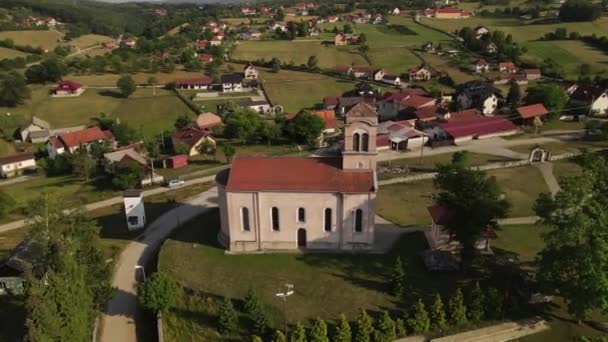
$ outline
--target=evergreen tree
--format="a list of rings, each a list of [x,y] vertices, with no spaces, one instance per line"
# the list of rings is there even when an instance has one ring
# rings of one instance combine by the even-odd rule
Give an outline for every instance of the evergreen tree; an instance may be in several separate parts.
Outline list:
[[[484,310],[485,302],[484,293],[480,287],[479,283],[477,281],[476,283],[469,293],[469,297],[468,301],[469,305],[467,312],[469,320],[473,322],[477,322],[481,321],[484,317]]]
[[[340,321],[334,333],[333,338],[333,342],[351,342],[352,338],[352,334],[351,329],[349,323],[344,314],[340,314]]]
[[[309,342],[329,342],[327,327],[327,326],[323,319],[317,318],[314,323],[310,331],[309,338]]]
[[[255,331],[261,334],[264,334],[269,326],[270,320],[269,314],[266,308],[263,304],[261,304],[252,312],[251,317],[254,323],[254,327]]]
[[[361,309],[358,317],[357,318],[356,323],[355,342],[371,342],[371,336],[373,332],[373,322],[371,318],[364,309]]]
[[[252,335],[252,342],[263,342],[263,340],[258,336],[254,335],[253,337]]]
[[[392,342],[396,337],[396,333],[395,322],[391,318],[387,311],[383,311],[382,315],[378,320],[373,334],[374,338],[374,342]]]
[[[407,335],[407,331],[405,325],[405,323],[403,319],[400,318],[395,321],[395,328],[396,334],[398,338],[404,337]]]
[[[402,262],[400,257],[398,256],[395,262],[394,269],[390,281],[390,285],[393,295],[397,296],[402,295],[405,291],[405,273],[404,266]]]
[[[512,80],[510,86],[509,91],[507,97],[507,103],[513,108],[517,107],[521,99],[521,91],[520,87],[518,83]]]
[[[502,313],[502,297],[499,291],[493,287],[489,287],[485,295],[485,314],[487,318],[492,320],[496,320],[500,318]]]
[[[454,293],[448,304],[449,309],[449,313],[450,323],[456,326],[460,326],[467,323],[467,309],[464,303],[464,298],[461,289],[457,289]]]
[[[286,342],[286,338],[284,334],[284,333],[279,330],[276,330],[271,340],[271,342]]]
[[[260,304],[260,302],[254,289],[253,288],[249,288],[244,299],[244,304],[243,309],[246,314],[251,315],[259,308]]]
[[[290,338],[290,342],[305,342],[307,341],[306,336],[306,331],[303,325],[299,322],[297,322],[293,330],[292,330]]]
[[[238,315],[236,311],[230,298],[224,296],[219,312],[218,322],[220,329],[220,333],[230,335],[238,331]]]
[[[412,331],[416,334],[420,334],[428,332],[430,329],[431,323],[423,302],[421,299],[418,299],[417,303],[415,304],[413,312],[408,320],[408,324]]]
[[[447,326],[447,322],[446,315],[443,302],[441,296],[437,293],[435,297],[434,301],[431,307],[430,312],[431,328],[435,331],[443,331]]]

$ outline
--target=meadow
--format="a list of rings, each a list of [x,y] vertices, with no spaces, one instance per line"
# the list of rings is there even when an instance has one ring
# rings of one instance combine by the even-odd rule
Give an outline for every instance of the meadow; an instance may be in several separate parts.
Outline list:
[[[58,46],[60,41],[63,36],[62,34],[56,31],[49,30],[45,31],[29,30],[22,31],[4,31],[0,32],[0,40],[7,39],[11,39],[18,45],[29,45],[33,47],[40,47],[47,50],[51,50]]]
[[[69,45],[72,45],[82,49],[97,45],[104,43],[111,42],[115,40],[114,38],[108,36],[93,34],[87,34],[74,39],[69,42]]]
[[[592,47],[581,41],[568,40],[566,41],[539,41],[527,42],[523,45],[529,50],[524,56],[524,60],[531,60],[535,62],[542,62],[545,58],[550,58],[554,60],[562,66],[567,76],[572,79],[576,79],[580,74],[580,68],[581,64],[589,64],[593,74],[604,73],[608,70],[608,55],[601,51]]]
[[[150,73],[138,72],[130,75],[136,83],[142,85],[147,84],[150,77],[155,77],[159,84],[166,84],[180,79],[195,78],[204,76],[203,72],[195,71],[176,70],[171,73],[165,73],[161,72],[155,73]],[[71,74],[65,77],[65,79],[73,80],[87,86],[115,86],[117,81],[122,76],[121,74],[107,73],[102,74],[91,74],[83,75]]]
[[[20,57],[24,58],[29,54],[14,49],[4,48],[5,47],[0,47],[0,60],[5,59],[12,59]]]

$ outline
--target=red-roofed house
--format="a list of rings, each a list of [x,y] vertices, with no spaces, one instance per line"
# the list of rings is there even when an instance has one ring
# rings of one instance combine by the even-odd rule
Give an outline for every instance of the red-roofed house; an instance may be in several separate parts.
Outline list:
[[[494,84],[507,84],[511,82],[515,82],[519,85],[524,85],[528,84],[528,80],[525,74],[521,73],[503,73],[499,75],[498,79],[494,81]]]
[[[539,69],[524,69],[524,73],[526,76],[528,80],[537,80],[541,78],[542,76],[541,70]]]
[[[209,88],[213,83],[213,79],[209,77],[203,76],[203,77],[188,79],[180,79],[175,81],[175,85],[177,89],[200,89],[205,90]]]
[[[502,62],[498,64],[498,69],[500,72],[515,73],[519,70],[518,69],[516,65],[512,62]]]
[[[70,97],[79,96],[86,90],[83,86],[77,82],[68,80],[60,80],[57,85],[52,91],[53,97]]]
[[[199,40],[197,44],[197,50],[204,50],[208,47],[209,43],[209,41],[207,40]]]
[[[431,79],[432,75],[430,68],[429,70],[425,65],[421,65],[419,66],[413,67],[408,69],[408,73],[410,81],[427,81]]]
[[[201,62],[205,63],[209,63],[214,61],[214,59],[213,55],[208,54],[204,54],[200,56],[200,58]]]
[[[446,135],[450,139],[457,145],[467,142],[474,139],[481,139],[502,136],[512,135],[518,133],[518,128],[510,121],[500,116],[485,116],[481,117],[438,124],[438,126]]]
[[[339,104],[339,97],[333,96],[325,96],[323,100],[324,108],[327,110],[335,110],[335,109]]]
[[[535,118],[545,116],[550,112],[545,108],[543,104],[539,103],[538,104],[534,104],[520,107],[516,108],[516,111],[524,123],[530,123]]]
[[[239,253],[304,249],[315,250],[369,251],[374,249],[375,223],[375,200],[377,188],[375,168],[377,114],[372,106],[361,103],[352,108],[346,115],[345,126],[345,138],[342,158],[247,157],[239,156],[233,161],[231,169],[223,171],[217,175],[218,193],[218,203],[220,208],[221,228],[218,240],[233,253]]]
[[[198,147],[205,142],[209,141],[215,145],[216,143],[214,139],[210,135],[208,130],[197,128],[199,127],[188,127],[183,129],[177,130],[171,134],[171,138],[174,148],[182,148],[178,146],[183,146],[187,149],[187,153],[190,157],[195,156],[200,154]]]
[[[51,137],[47,145],[47,151],[50,158],[53,159],[56,155],[66,153],[64,152],[73,153],[81,147],[84,147],[88,149],[91,144],[96,143],[101,143],[105,142],[111,145],[114,145],[114,139],[112,133],[109,131],[102,131],[99,127],[95,126],[81,130],[63,134],[56,137]]]
[[[482,73],[483,72],[488,72],[490,68],[490,64],[485,59],[481,58],[482,59],[479,59],[474,62],[471,67],[474,72]]]
[[[427,17],[432,17],[440,19],[463,19],[471,17],[474,14],[471,12],[463,9],[448,7],[443,8],[439,8],[433,9],[428,8],[423,11],[423,14]]]
[[[335,111],[331,110],[324,110],[322,111],[312,111],[311,113],[315,115],[320,117],[324,121],[325,125],[325,128],[324,133],[333,133],[336,131],[337,125],[335,114]]]
[[[202,113],[198,115],[195,121],[196,124],[198,128],[203,129],[209,130],[222,125],[223,123],[220,117],[217,115],[213,113],[209,112],[205,113]]]

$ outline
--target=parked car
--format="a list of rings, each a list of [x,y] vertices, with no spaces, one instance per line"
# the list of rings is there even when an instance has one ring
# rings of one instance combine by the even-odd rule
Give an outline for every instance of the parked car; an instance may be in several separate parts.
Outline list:
[[[175,188],[183,186],[185,183],[186,182],[182,179],[179,178],[171,180],[167,184],[169,188]]]

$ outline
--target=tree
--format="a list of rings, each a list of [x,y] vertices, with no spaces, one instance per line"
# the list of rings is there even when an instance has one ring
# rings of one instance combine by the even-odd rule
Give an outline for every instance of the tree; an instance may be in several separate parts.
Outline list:
[[[243,309],[246,314],[251,315],[259,308],[261,304],[259,299],[254,289],[253,288],[249,288],[245,296],[244,300]]]
[[[318,140],[325,127],[325,122],[318,116],[305,112],[303,112],[295,116],[292,120],[286,121],[283,129],[288,137],[293,141],[300,144],[306,144],[312,147],[316,146]]]
[[[234,307],[230,298],[224,297],[221,305],[219,310],[218,323],[220,330],[221,334],[229,335],[233,334],[238,331],[238,315]]]
[[[208,139],[205,140],[205,141],[198,146],[197,145],[197,150],[200,154],[205,156],[206,158],[210,156],[215,160],[216,147],[215,143],[214,143]]]
[[[551,83],[542,83],[527,89],[527,95],[525,99],[526,103],[529,104],[542,103],[551,113],[559,113],[566,105],[569,99],[566,93],[559,85]]]
[[[329,342],[327,326],[325,322],[325,321],[320,318],[317,317],[317,318],[314,322],[312,327],[309,333],[309,342]]]
[[[250,316],[253,321],[254,325],[254,330],[259,333],[263,334],[267,331],[270,321],[270,317],[268,312],[266,306],[261,303],[251,312]]]
[[[503,304],[503,298],[499,290],[493,287],[488,288],[484,297],[485,301],[485,314],[488,319],[495,320],[499,319],[501,317]]]
[[[78,151],[72,155],[72,165],[74,173],[88,182],[96,167],[95,160],[91,156],[85,147],[80,147]]]
[[[464,303],[464,298],[461,289],[457,289],[454,293],[450,299],[448,304],[449,314],[450,323],[455,326],[459,326],[464,325],[467,321],[467,309]]]
[[[280,62],[276,61],[275,61],[271,63],[272,72],[277,73],[279,73],[281,69],[281,65]]]
[[[454,165],[458,165],[462,167],[466,167],[468,165],[469,157],[469,152],[465,150],[461,151],[458,151],[453,154],[451,159],[451,163]]]
[[[228,144],[222,144],[221,147],[222,152],[224,155],[226,159],[226,162],[229,163],[233,160],[232,159],[236,153],[236,149],[232,145]]]
[[[224,129],[225,136],[229,138],[242,140],[245,142],[250,141],[254,141],[259,138],[256,133],[259,132],[260,128],[263,124],[262,119],[258,113],[248,109],[237,108],[226,115]]]
[[[138,291],[138,302],[145,308],[155,313],[164,312],[171,308],[175,305],[179,292],[179,287],[175,279],[168,274],[161,272],[155,273],[140,285]]]
[[[154,97],[156,94],[156,86],[158,83],[158,82],[157,78],[152,76],[148,78],[148,82],[147,82],[151,87],[152,85],[153,95]]]
[[[180,114],[176,119],[174,126],[177,129],[182,129],[186,128],[192,124],[192,118],[187,114]]]
[[[318,64],[318,59],[316,55],[312,55],[308,57],[307,65],[310,69],[314,69],[317,68]]]
[[[303,325],[299,322],[297,322],[294,328],[291,333],[290,340],[290,342],[307,342],[306,335],[306,331]]]
[[[535,211],[541,218],[542,222],[551,229],[544,237],[545,247],[540,253],[538,279],[546,289],[553,290],[563,296],[568,308],[568,312],[578,320],[588,319],[594,309],[608,312],[608,273],[608,229],[605,223],[608,218],[608,199],[605,194],[608,187],[608,162],[604,157],[592,154],[582,156],[580,163],[583,168],[583,175],[563,178],[560,182],[561,190],[554,196],[547,194],[541,194],[535,203]]]
[[[484,310],[485,302],[484,293],[480,287],[477,281],[474,286],[469,293],[469,297],[467,303],[469,303],[467,312],[469,320],[473,322],[477,322],[481,321],[484,317]]]
[[[397,338],[401,338],[406,336],[407,335],[407,331],[406,329],[404,320],[400,318],[398,318],[395,322],[395,329]]]
[[[495,178],[487,176],[484,172],[467,168],[462,165],[453,163],[439,166],[437,175],[433,181],[438,193],[436,198],[439,205],[447,209],[451,214],[450,219],[446,226],[447,231],[462,245],[462,267],[472,260],[476,252],[476,244],[482,233],[497,220],[506,216],[510,208],[510,204],[504,196],[497,183]]]
[[[513,108],[517,107],[520,101],[521,97],[521,91],[520,87],[518,83],[514,81],[511,81],[509,91],[507,97],[507,103]]]
[[[593,21],[597,19],[601,16],[602,10],[601,5],[597,3],[589,1],[583,0],[568,0],[564,2],[560,8],[558,16],[561,21],[568,22],[589,21]]]
[[[16,203],[14,199],[8,194],[0,189],[0,218],[2,218],[6,216],[14,207]]]
[[[276,330],[272,337],[271,342],[287,342],[286,337],[283,332],[279,331],[281,330]]]
[[[433,303],[430,309],[429,316],[430,316],[431,326],[432,330],[437,331],[443,331],[447,326],[447,322],[446,315],[443,302],[441,297],[438,292],[435,296]]]
[[[392,342],[396,337],[395,323],[394,322],[387,311],[383,311],[380,317],[376,323],[376,326],[373,334],[374,338],[374,342]]]
[[[118,168],[113,178],[112,179],[112,183],[117,189],[124,190],[135,188],[139,186],[144,177],[144,172],[141,165],[134,161],[128,161],[125,165],[120,168]]]
[[[263,342],[263,340],[258,336],[254,335],[253,337],[252,335],[252,342]]]
[[[14,107],[18,105],[23,104],[25,100],[30,98],[30,91],[23,77],[17,71],[10,71],[12,72],[0,73],[0,106],[10,107]]]
[[[405,290],[406,284],[406,279],[405,270],[402,262],[400,256],[398,256],[395,262],[393,272],[391,276],[390,285],[393,295],[398,296],[403,294]]]
[[[414,305],[414,309],[408,320],[408,324],[411,330],[416,334],[422,334],[427,332],[430,330],[431,324],[429,316],[421,299],[418,299],[417,303]]]
[[[371,342],[371,336],[374,330],[373,326],[373,322],[371,318],[364,309],[360,309],[360,312],[358,316],[356,321],[355,342]]]
[[[340,320],[337,327],[336,327],[332,340],[334,342],[351,342],[352,338],[352,334],[351,329],[349,323],[344,314],[340,314]]]
[[[63,75],[66,73],[66,69],[62,62],[55,58],[50,58],[43,61],[39,64],[32,66],[26,70],[25,75],[28,82],[33,83],[39,83],[56,82],[62,79]]]
[[[136,89],[136,85],[133,79],[128,75],[123,75],[125,76],[120,77],[116,84],[121,94],[124,98],[128,98],[130,95],[134,93]]]
[[[351,25],[349,24],[345,24],[343,27],[343,33],[347,33],[348,34],[353,33],[353,29]]]

